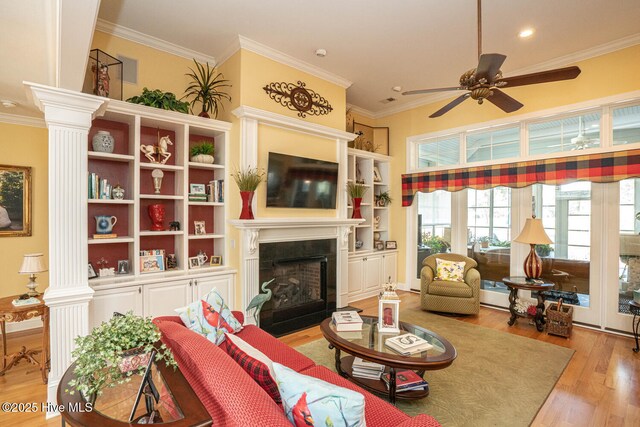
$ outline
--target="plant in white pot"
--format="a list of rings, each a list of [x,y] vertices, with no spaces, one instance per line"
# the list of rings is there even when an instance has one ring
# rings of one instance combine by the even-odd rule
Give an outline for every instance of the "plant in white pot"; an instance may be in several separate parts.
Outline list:
[[[190,161],[198,163],[213,164],[214,162],[214,153],[215,149],[214,145],[210,142],[206,141],[202,141],[190,147]]]
[[[76,347],[72,353],[75,363],[74,371],[75,378],[68,383],[68,388],[64,390],[72,395],[75,391],[80,392],[86,400],[93,402],[105,387],[111,387],[130,381],[132,375],[145,372],[150,352],[155,348],[157,352],[155,357],[155,361],[164,360],[168,366],[178,367],[171,352],[165,345],[160,343],[160,333],[156,325],[148,318],[143,318],[130,312],[125,315],[117,315],[93,329],[89,335],[75,338]],[[131,357],[137,357],[136,363],[132,363]]]

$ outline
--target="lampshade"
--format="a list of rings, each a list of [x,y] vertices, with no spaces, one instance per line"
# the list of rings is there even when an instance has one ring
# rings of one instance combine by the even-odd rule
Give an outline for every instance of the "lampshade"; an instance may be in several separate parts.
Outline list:
[[[533,217],[527,219],[524,227],[520,234],[513,240],[521,243],[532,244],[552,244],[553,242],[548,236],[544,230],[543,225],[541,219]]]
[[[43,254],[41,253],[35,253],[33,254],[25,254],[23,260],[22,264],[18,273],[21,274],[31,274],[44,272],[48,271],[44,263]]]

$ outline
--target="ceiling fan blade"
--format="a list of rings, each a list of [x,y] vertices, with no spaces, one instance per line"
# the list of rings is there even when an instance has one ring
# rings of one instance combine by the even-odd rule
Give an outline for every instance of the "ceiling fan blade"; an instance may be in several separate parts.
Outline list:
[[[459,90],[463,90],[466,88],[462,87],[447,87],[443,88],[435,88],[429,89],[415,90],[402,92],[402,95],[410,95],[423,94],[439,92],[446,91]]]
[[[509,88],[519,86],[543,83],[572,79],[576,78],[581,72],[580,67],[575,66],[550,70],[534,73],[500,79],[499,82],[506,82],[504,86]]]
[[[476,68],[475,77],[476,81],[483,78],[487,80],[488,83],[492,83],[496,75],[499,71],[507,56],[501,54],[497,54],[481,54],[478,65]]]
[[[465,93],[452,101],[440,109],[429,116],[430,118],[434,118],[442,116],[444,114],[453,108],[461,103],[469,97],[470,97],[470,93]]]
[[[515,111],[523,107],[523,104],[498,89],[492,89],[493,94],[486,99],[504,111],[510,113]]]

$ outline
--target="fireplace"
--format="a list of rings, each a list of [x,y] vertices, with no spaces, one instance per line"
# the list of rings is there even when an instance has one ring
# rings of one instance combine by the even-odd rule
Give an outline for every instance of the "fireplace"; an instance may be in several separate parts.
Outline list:
[[[259,249],[259,283],[274,280],[269,286],[272,292],[272,299],[265,303],[260,314],[260,327],[273,335],[278,336],[319,323],[335,311],[336,305],[336,239],[330,239],[287,242],[261,243]]]

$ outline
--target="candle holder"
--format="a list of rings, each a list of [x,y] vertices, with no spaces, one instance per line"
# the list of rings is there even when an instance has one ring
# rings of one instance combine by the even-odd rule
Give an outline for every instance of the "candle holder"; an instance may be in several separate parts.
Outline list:
[[[162,170],[158,169],[154,169],[151,174],[153,179],[153,183],[155,191],[155,194],[160,194],[160,191],[164,174]]]

